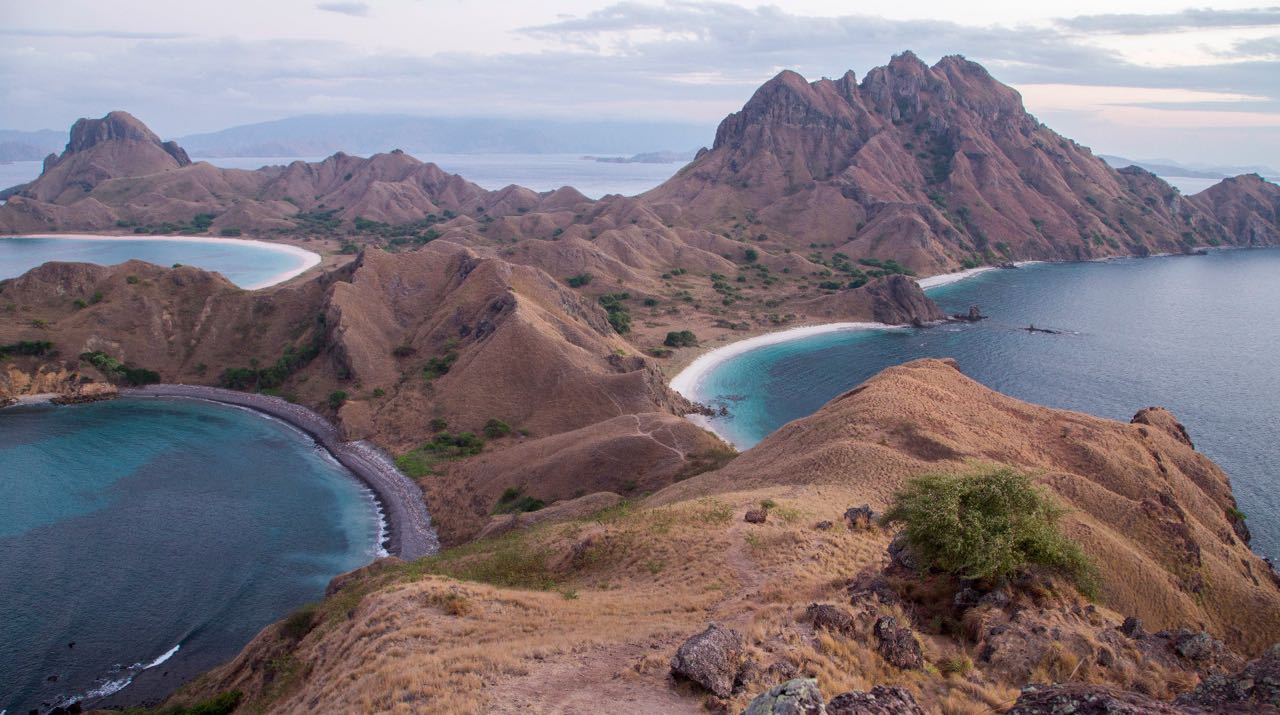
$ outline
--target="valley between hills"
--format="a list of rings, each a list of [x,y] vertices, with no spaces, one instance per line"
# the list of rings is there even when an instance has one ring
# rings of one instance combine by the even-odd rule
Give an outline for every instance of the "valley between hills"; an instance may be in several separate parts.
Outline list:
[[[907,52],[864,76],[812,82],[783,71],[719,126],[714,144],[662,185],[639,196],[590,199],[569,187],[541,193],[514,186],[491,192],[399,151],[244,171],[196,163],[124,111],[75,123],[66,149],[0,207],[0,234],[96,233],[235,236],[294,244],[324,255],[321,265],[283,284],[251,292],[195,267],[50,263],[0,284],[0,400],[57,392],[68,401],[95,399],[135,382],[181,383],[279,395],[329,418],[347,440],[366,440],[389,453],[422,490],[444,551],[421,560],[385,559],[332,582],[323,601],[265,629],[237,658],[184,686],[170,700],[178,707],[237,691],[238,712],[597,712],[603,702],[635,712],[740,712],[769,688],[815,677],[827,712],[1049,713],[1064,703],[1121,703],[1139,713],[1255,712],[1280,703],[1280,580],[1253,551],[1226,474],[1198,451],[1173,414],[1149,407],[1127,424],[1023,403],[976,384],[953,361],[923,360],[889,369],[741,454],[684,417],[704,409],[669,389],[667,380],[704,345],[791,326],[854,320],[925,326],[947,318],[913,279],[1023,260],[1074,261],[1280,244],[1280,187],[1247,174],[1188,197],[1138,167],[1117,170],[1027,114],[1017,93],[960,56],[928,66]],[[1027,475],[1064,507],[1062,530],[1098,566],[1096,589],[1033,568],[1001,583],[976,583],[920,567],[875,519],[905,484],[922,474],[1006,467]],[[785,691],[775,698],[814,701],[815,693]]]

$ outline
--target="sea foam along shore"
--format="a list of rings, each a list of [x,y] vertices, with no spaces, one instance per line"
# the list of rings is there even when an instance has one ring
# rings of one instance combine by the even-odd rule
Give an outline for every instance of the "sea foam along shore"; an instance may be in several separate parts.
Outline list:
[[[386,454],[365,440],[343,441],[337,427],[322,416],[307,408],[276,397],[194,385],[160,384],[120,390],[120,397],[166,397],[204,400],[250,409],[286,422],[311,436],[341,464],[352,472],[373,491],[383,508],[389,527],[388,553],[410,560],[433,554],[439,550],[439,542],[420,487],[400,471]]]
[[[769,345],[787,342],[825,333],[849,331],[896,329],[900,327],[874,322],[839,322],[790,328],[736,341],[708,351],[699,356],[670,380],[671,389],[692,401],[700,402],[698,388],[707,375],[724,363],[747,352]],[[689,419],[739,449],[743,446],[735,443],[732,437],[717,429],[715,420],[704,415],[690,414]]]
[[[15,238],[66,239],[115,241],[175,241],[222,245],[234,245],[249,246],[292,256],[298,259],[297,263],[292,267],[256,283],[241,287],[247,290],[255,290],[271,286],[294,278],[320,263],[322,258],[319,254],[294,245],[249,239],[181,236],[173,235],[121,235],[49,233],[42,234],[8,235],[0,236],[0,239]]]

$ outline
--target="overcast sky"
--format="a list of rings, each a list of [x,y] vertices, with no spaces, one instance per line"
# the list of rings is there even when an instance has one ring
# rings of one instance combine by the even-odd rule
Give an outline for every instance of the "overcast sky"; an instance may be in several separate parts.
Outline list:
[[[1182,10],[1175,0],[1078,0],[1053,6],[1021,0],[959,3],[952,0],[803,0],[787,3],[572,0],[558,2],[433,0],[234,0],[202,1],[0,0],[0,129],[66,128],[75,118],[126,108],[166,137],[306,113],[398,113],[424,115],[660,119],[714,123],[743,104],[757,85],[786,67],[813,79],[853,70],[860,76],[907,48],[931,64],[945,54],[964,54],[1022,92],[1028,108],[1050,126],[1102,152],[1186,161],[1280,165],[1280,8],[1220,0]]]

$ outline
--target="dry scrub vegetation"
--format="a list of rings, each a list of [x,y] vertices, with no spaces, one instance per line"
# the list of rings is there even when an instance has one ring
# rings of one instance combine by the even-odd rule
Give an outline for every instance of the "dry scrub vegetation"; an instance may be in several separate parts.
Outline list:
[[[857,633],[817,631],[801,617],[811,602],[848,603],[847,585],[863,572],[884,567],[888,535],[882,531],[854,532],[837,523],[849,496],[840,488],[811,486],[735,493],[656,507],[626,502],[573,522],[544,525],[465,545],[414,563],[383,562],[347,579],[331,597],[307,612],[302,629],[293,617],[267,629],[239,658],[184,690],[180,697],[194,699],[232,688],[244,691],[249,712],[530,712],[591,712],[599,702],[627,703],[637,712],[702,712],[705,692],[670,680],[668,662],[679,642],[712,620],[745,633],[758,668],[758,681],[726,704],[736,712],[756,692],[793,674],[815,676],[827,695],[886,683],[908,687],[926,707],[945,713],[996,712],[1017,698],[1015,684],[974,667],[977,655],[964,639],[920,632],[928,664],[924,671],[898,671],[877,654],[869,628],[876,615],[891,614],[906,624],[922,618],[896,605],[858,614]],[[1078,666],[1077,645],[1063,644],[1057,656],[1037,665],[1037,675],[1056,680],[1089,680],[1092,670]],[[765,500],[771,508],[765,524],[745,524],[741,516]],[[821,520],[837,521],[835,529],[814,529]]]

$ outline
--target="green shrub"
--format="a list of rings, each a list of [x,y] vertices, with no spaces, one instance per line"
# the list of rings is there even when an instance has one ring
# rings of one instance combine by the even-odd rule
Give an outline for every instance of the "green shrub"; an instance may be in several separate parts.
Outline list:
[[[431,430],[434,432],[439,432],[445,430],[448,425],[447,420],[438,417],[431,419],[430,424]]]
[[[434,357],[430,358],[423,368],[424,377],[429,381],[442,376],[448,373],[451,367],[456,361],[458,357],[457,352],[450,352],[442,357]]]
[[[901,523],[911,549],[924,563],[963,578],[984,579],[1003,579],[1026,567],[1036,565],[1056,569],[1071,577],[1085,595],[1094,595],[1097,586],[1095,570],[1078,545],[1064,537],[1057,525],[1064,510],[1027,476],[1007,467],[988,467],[966,474],[929,474],[912,479],[895,496],[883,519],[886,524]]]
[[[51,352],[53,348],[53,344],[49,341],[19,341],[14,343],[0,346],[0,358],[12,355],[37,356],[41,356]]]
[[[324,335],[322,330],[317,330],[311,341],[299,347],[289,346],[275,363],[265,368],[258,368],[255,360],[251,360],[251,367],[227,367],[219,378],[219,385],[224,388],[240,390],[262,390],[280,387],[288,377],[318,356],[323,345]]]
[[[292,613],[281,622],[280,631],[285,637],[296,642],[301,640],[316,626],[316,608],[314,604],[309,604],[298,609]]]
[[[590,284],[593,278],[592,274],[584,272],[567,278],[565,280],[568,285],[573,288],[578,288]]]
[[[509,435],[513,429],[504,421],[494,418],[490,418],[486,423],[483,428],[484,435],[490,439],[497,439]]]
[[[599,298],[599,302],[606,310],[610,324],[619,334],[625,334],[630,331],[631,323],[631,317],[629,311],[623,302],[631,297],[627,292],[603,295]]]
[[[430,441],[424,444],[421,449],[450,458],[463,457],[478,454],[482,451],[485,443],[483,439],[471,432],[462,432],[455,435],[448,432],[440,432]]]
[[[754,263],[758,260],[759,256],[758,252],[754,249],[747,248],[744,252],[744,256],[745,262],[750,263]]]
[[[668,332],[664,341],[664,346],[676,348],[698,346],[698,341],[696,336],[692,331],[686,330]]]
[[[328,404],[330,408],[336,410],[344,404],[348,397],[348,394],[344,391],[338,390],[330,393],[328,397]]]
[[[130,275],[126,277],[126,282],[131,285],[135,285],[140,283],[140,278],[135,275]]]
[[[534,497],[524,494],[521,489],[513,487],[505,490],[498,500],[493,510],[493,514],[506,514],[537,511],[545,507],[545,502]]]
[[[154,371],[125,364],[105,353],[100,351],[84,352],[79,356],[82,361],[87,362],[99,370],[108,380],[132,386],[137,386],[156,383],[160,382],[160,375]]]
[[[224,228],[219,231],[221,236],[226,237],[238,237],[242,235],[242,230],[238,228]]]

